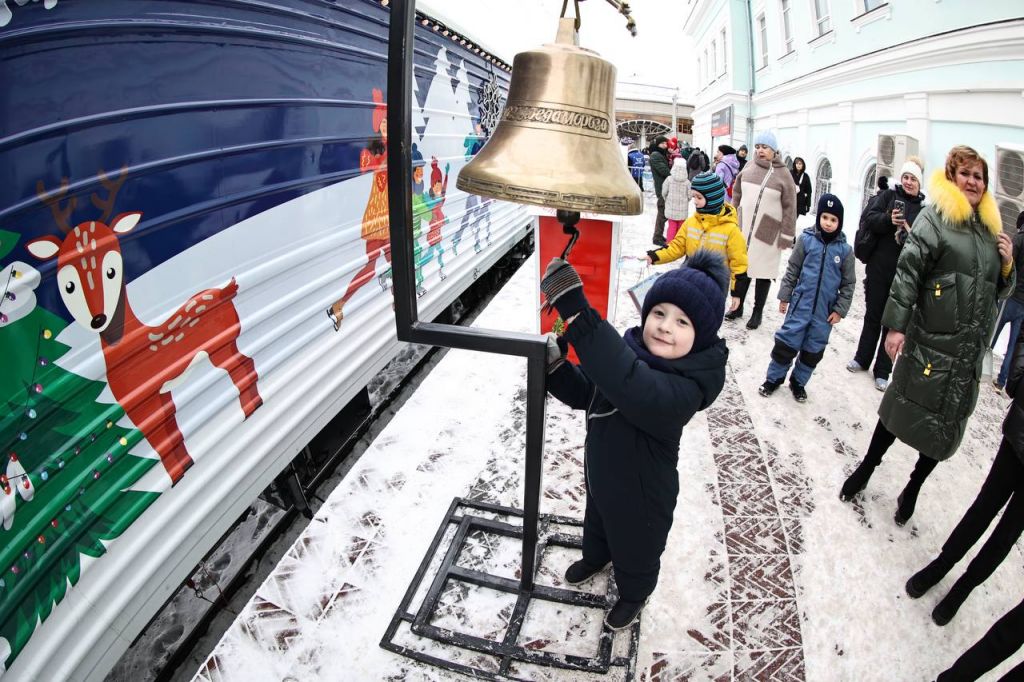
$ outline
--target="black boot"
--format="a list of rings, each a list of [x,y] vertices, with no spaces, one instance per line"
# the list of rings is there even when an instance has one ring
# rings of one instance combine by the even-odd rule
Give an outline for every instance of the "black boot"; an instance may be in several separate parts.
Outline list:
[[[807,393],[804,386],[791,378],[790,381],[790,389],[795,400],[800,403],[803,403],[807,401]]]
[[[953,564],[946,560],[940,552],[940,555],[925,567],[913,575],[906,583],[906,591],[909,596],[914,599],[920,598],[940,581],[948,572],[952,568]]]
[[[894,520],[898,526],[904,526],[909,519],[913,516],[916,506],[917,499],[923,483],[934,468],[937,462],[920,454],[918,460],[906,486],[898,497],[898,505],[894,516]]]
[[[597,567],[592,566],[581,559],[575,562],[569,566],[564,575],[565,582],[570,585],[578,585],[587,581],[606,568],[609,564]]]
[[[738,319],[742,316],[744,311],[744,307],[742,303],[735,310],[725,314],[724,319],[732,321]]]
[[[881,462],[881,458],[872,456],[870,452],[843,484],[840,495],[840,499],[845,502],[849,502],[866,487],[875,469]]]
[[[932,618],[936,625],[944,626],[950,622],[955,616],[972,591],[973,586],[966,582],[962,576],[953,586],[944,598],[937,604],[932,613]]]
[[[630,626],[639,618],[640,614],[648,600],[638,601],[630,601],[619,599],[606,616],[605,619],[605,624],[609,629],[617,631]]]
[[[758,389],[758,391],[761,396],[768,397],[772,395],[781,385],[784,381],[781,379],[776,381],[766,380]]]
[[[762,319],[763,306],[759,307],[755,307],[751,316],[746,325],[746,328],[750,330],[756,329],[760,326]]]

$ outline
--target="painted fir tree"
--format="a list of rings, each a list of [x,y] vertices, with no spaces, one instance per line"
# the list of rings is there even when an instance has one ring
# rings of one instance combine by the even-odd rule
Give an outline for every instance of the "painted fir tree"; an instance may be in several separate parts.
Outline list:
[[[0,509],[0,622],[0,671],[9,666],[41,623],[81,577],[82,555],[98,558],[106,552],[105,544],[119,536],[159,495],[128,489],[159,460],[132,456],[131,449],[142,438],[139,432],[117,424],[124,414],[119,405],[98,401],[106,383],[85,378],[57,364],[70,348],[57,340],[65,320],[35,304],[29,312],[23,307],[31,291],[17,285],[31,268],[19,263],[7,264],[0,313],[7,322],[0,324],[0,355],[6,362],[0,377]],[[14,247],[8,232],[0,237],[0,259]],[[3,313],[21,305],[17,316]]]

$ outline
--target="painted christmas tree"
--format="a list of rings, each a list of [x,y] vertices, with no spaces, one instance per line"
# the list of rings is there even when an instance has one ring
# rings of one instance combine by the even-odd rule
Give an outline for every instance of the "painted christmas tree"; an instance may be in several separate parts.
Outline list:
[[[0,355],[6,362],[0,377],[0,512],[0,650],[6,654],[0,661],[0,671],[9,666],[35,630],[81,576],[81,555],[100,558],[109,542],[121,534],[157,498],[159,494],[126,490],[158,461],[134,456],[129,451],[141,438],[141,433],[117,425],[124,413],[118,405],[96,402],[106,383],[87,379],[60,367],[56,361],[70,349],[56,339],[66,323],[56,315],[33,304],[28,311],[24,303],[32,292],[19,284],[27,279],[38,283],[38,273],[21,263],[11,263],[5,267],[4,296],[1,300]],[[0,236],[0,259],[14,247],[9,233]]]

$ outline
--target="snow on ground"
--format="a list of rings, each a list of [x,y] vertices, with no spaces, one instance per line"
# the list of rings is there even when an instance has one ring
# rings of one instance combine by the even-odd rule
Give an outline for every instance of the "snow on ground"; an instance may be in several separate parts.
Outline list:
[[[748,332],[742,321],[722,324],[731,352],[727,387],[713,407],[695,417],[684,432],[679,466],[681,490],[659,584],[642,619],[636,666],[638,680],[931,680],[1024,594],[1024,563],[1020,544],[945,629],[931,623],[930,611],[958,575],[957,569],[922,599],[910,600],[902,590],[908,577],[932,558],[977,491],[994,456],[1008,399],[986,384],[958,455],[938,467],[925,486],[913,521],[901,529],[892,520],[896,500],[917,455],[897,442],[857,504],[841,504],[837,491],[868,445],[880,396],[868,374],[850,375],[843,366],[852,357],[864,308],[860,288],[850,315],[834,329],[831,344],[808,387],[809,402],[798,405],[784,388],[768,399],[757,395],[780,318],[773,288],[762,327]],[[455,496],[522,508],[525,364],[521,359],[452,350],[437,366],[333,493],[196,674],[195,681],[464,679],[459,675],[420,664],[382,649],[378,644]],[[548,403],[542,512],[582,519],[582,419],[553,400]],[[523,633],[534,648],[587,655],[599,637],[594,615],[540,604],[529,612]],[[433,624],[500,639],[510,611],[510,597],[482,590],[445,590]],[[530,332],[536,329],[536,263],[529,260],[475,322],[478,327]],[[514,577],[518,543],[479,533],[468,541],[458,563]],[[620,262],[616,327],[623,329],[639,321],[626,289],[645,275],[641,261],[625,258]],[[645,215],[625,220],[622,254],[641,256],[649,246],[654,205],[649,201]],[[537,583],[562,587],[559,574],[573,557],[567,549],[542,557]],[[596,679],[581,673],[521,666],[522,678],[560,680]],[[1019,652],[989,676],[995,680],[1023,656]],[[586,588],[602,593],[609,581],[603,575]],[[416,645],[440,656],[443,648],[428,641]],[[480,656],[459,659],[485,667]],[[624,651],[622,635],[615,640],[616,654]]]

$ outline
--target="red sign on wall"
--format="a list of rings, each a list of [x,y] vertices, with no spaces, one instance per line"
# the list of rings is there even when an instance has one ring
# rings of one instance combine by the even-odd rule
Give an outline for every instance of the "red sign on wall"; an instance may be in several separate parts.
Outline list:
[[[581,235],[567,259],[579,273],[584,285],[584,292],[590,304],[607,320],[609,312],[609,299],[614,265],[616,232],[614,223],[608,220],[592,219],[581,219],[577,225]],[[569,240],[569,236],[563,232],[563,227],[554,216],[540,215],[538,219],[537,249],[541,275],[552,258],[559,257]],[[543,335],[554,330],[558,316],[556,311],[545,312],[541,310],[540,331]],[[575,352],[570,348],[569,360],[578,363]]]

